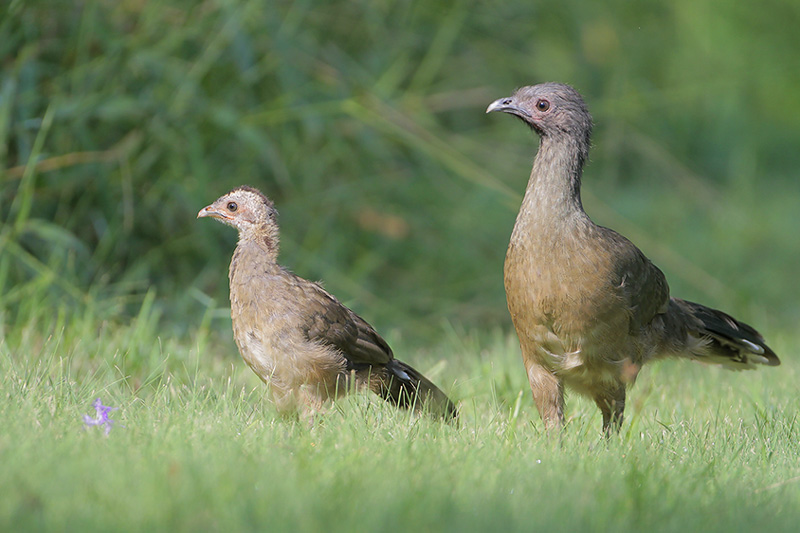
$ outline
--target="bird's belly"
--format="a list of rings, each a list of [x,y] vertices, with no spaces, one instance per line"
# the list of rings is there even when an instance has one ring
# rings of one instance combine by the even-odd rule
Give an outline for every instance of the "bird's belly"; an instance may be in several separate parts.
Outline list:
[[[583,367],[591,371],[608,363],[612,364],[631,354],[610,352],[611,347],[631,348],[628,337],[630,318],[610,291],[602,285],[594,283],[583,284],[575,282],[585,276],[583,268],[572,272],[568,269],[546,268],[542,270],[561,273],[557,276],[545,276],[540,269],[531,267],[523,268],[507,263],[505,281],[508,307],[524,353],[552,372],[566,374],[580,374]]]
[[[323,392],[328,389],[333,392],[340,377],[346,375],[344,360],[336,350],[318,343],[310,342],[291,320],[291,314],[282,312],[280,308],[263,306],[257,308],[258,313],[249,312],[241,313],[242,306],[232,306],[233,329],[236,342],[243,359],[247,364],[263,381],[280,390],[291,390],[306,385],[318,388]],[[260,320],[257,325],[246,317],[258,315]]]
[[[624,360],[618,353],[608,353],[608,345],[591,336],[561,332],[557,333],[546,324],[529,324],[518,330],[523,357],[527,369],[533,364],[544,368],[580,394],[592,396],[596,391],[608,388],[619,382],[621,373],[624,369]]]
[[[262,380],[273,384],[280,383],[287,387],[295,387],[299,381],[295,375],[298,365],[297,353],[301,352],[295,332],[286,321],[286,313],[276,312],[275,306],[270,306],[268,301],[257,301],[251,298],[240,297],[232,302],[232,322],[234,338],[244,361]]]
[[[263,381],[267,382],[274,376],[277,357],[262,340],[253,328],[248,328],[246,324],[239,323],[241,322],[234,319],[233,323],[234,337],[242,357],[246,363]]]

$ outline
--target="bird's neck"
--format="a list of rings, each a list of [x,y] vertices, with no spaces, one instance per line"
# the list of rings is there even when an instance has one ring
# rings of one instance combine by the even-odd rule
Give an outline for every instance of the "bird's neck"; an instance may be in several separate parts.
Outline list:
[[[254,274],[261,275],[281,269],[277,262],[278,250],[278,231],[258,231],[240,232],[238,244],[233,254],[229,268],[229,277],[232,302],[234,293],[241,295],[252,295],[252,287],[244,286],[242,280],[250,280]]]
[[[572,137],[552,137],[544,136],[541,140],[517,220],[514,233],[520,238],[541,238],[547,235],[553,236],[570,230],[575,221],[588,221],[581,202],[580,192],[582,171],[589,147]]]
[[[238,244],[237,248],[246,248],[257,253],[263,253],[269,261],[276,262],[279,251],[279,233],[276,227],[270,226],[261,227],[245,232],[240,232]]]

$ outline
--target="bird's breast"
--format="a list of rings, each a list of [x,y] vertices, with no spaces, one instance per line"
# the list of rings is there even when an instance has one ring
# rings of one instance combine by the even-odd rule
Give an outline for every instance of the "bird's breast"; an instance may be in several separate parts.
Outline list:
[[[616,355],[604,353],[604,347],[618,340],[618,336],[627,334],[630,317],[620,304],[614,283],[614,278],[602,256],[578,241],[546,239],[542,242],[511,239],[504,267],[504,279],[508,308],[524,351],[541,360],[540,363],[554,370],[575,368],[601,360],[616,359]]]

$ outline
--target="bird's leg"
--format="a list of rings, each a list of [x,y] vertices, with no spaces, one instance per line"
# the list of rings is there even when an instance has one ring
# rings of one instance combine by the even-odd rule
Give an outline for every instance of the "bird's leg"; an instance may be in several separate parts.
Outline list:
[[[608,437],[613,433],[617,433],[622,425],[624,413],[626,393],[626,389],[624,385],[620,385],[604,394],[595,396],[594,400],[596,404],[601,411],[603,418],[603,428],[604,434]]]
[[[303,385],[293,391],[296,398],[299,411],[299,418],[306,426],[310,428],[314,427],[316,420],[323,416],[328,410],[324,403],[329,397],[326,389],[321,389],[322,385]]]
[[[323,405],[324,398],[321,398],[315,387],[304,385],[290,389],[282,386],[277,380],[272,380],[269,384],[270,399],[280,416],[287,418],[298,418],[311,428],[314,424],[314,419],[316,415],[324,412]]]
[[[276,379],[266,381],[268,388],[268,395],[271,402],[277,411],[282,416],[287,416],[296,415],[299,409],[297,396],[289,389],[285,387]]]
[[[536,363],[529,363],[527,367],[527,372],[532,392],[533,398],[547,431],[561,427],[564,423],[564,395],[563,382],[552,373]]]

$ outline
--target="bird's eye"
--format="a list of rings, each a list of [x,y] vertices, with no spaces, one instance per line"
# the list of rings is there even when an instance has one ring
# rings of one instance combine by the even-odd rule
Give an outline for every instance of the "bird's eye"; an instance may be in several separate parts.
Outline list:
[[[229,202],[227,205],[227,209],[232,212],[234,212],[238,209],[238,205],[234,202]]]
[[[548,100],[541,99],[537,101],[536,106],[538,110],[543,112],[548,110],[550,108],[550,104]]]

